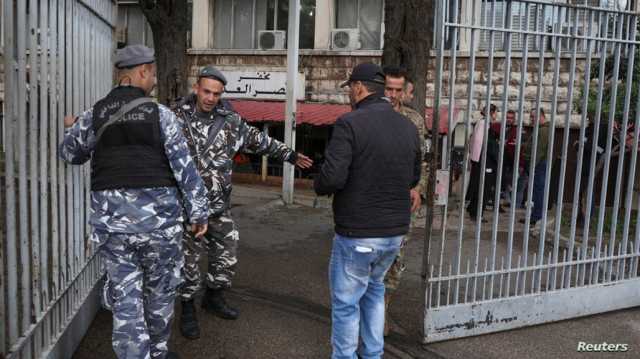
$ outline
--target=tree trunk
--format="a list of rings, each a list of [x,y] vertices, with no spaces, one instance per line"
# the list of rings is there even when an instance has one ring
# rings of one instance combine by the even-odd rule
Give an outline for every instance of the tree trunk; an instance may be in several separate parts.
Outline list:
[[[431,59],[430,55],[433,39],[434,17],[436,0],[395,0],[393,1],[385,1],[385,30],[383,56],[382,61],[383,65],[393,65],[405,67],[414,83],[414,97],[412,106],[424,117],[426,101],[426,79]],[[428,179],[424,194],[427,206],[423,260],[422,277],[426,278],[428,274],[431,232],[433,223],[436,175],[437,167],[438,137],[436,131],[432,135],[432,151],[426,155],[425,161],[429,164],[428,169]]]
[[[420,114],[424,114],[426,98],[426,78],[431,58],[429,52],[432,46],[435,4],[435,0],[397,0],[393,1],[385,1],[385,27],[383,57],[382,61],[383,65],[396,65],[405,67],[410,77],[415,83],[413,106]]]
[[[142,0],[140,4],[143,12],[152,30],[157,64],[157,75],[158,81],[157,86],[158,102],[169,105],[176,98],[184,95],[188,89],[187,76],[187,31],[190,25],[189,21],[187,0]]]

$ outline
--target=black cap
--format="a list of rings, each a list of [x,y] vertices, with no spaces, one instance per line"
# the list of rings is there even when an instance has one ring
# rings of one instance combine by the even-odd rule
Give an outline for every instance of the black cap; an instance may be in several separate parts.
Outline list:
[[[354,67],[348,80],[342,83],[339,87],[344,87],[355,81],[363,81],[376,83],[381,84],[385,84],[385,76],[382,70],[378,65],[371,63],[364,63],[358,65]]]
[[[209,78],[220,81],[225,87],[227,84],[227,80],[225,76],[216,68],[212,66],[208,66],[201,69],[201,70],[198,75],[198,78]]]

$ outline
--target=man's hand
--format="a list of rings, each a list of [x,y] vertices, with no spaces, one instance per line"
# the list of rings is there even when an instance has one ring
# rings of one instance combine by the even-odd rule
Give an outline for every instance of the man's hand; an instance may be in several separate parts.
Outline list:
[[[297,153],[297,159],[295,165],[297,167],[304,169],[310,168],[313,164],[313,160],[312,160],[308,157],[300,153]]]
[[[413,212],[419,209],[421,205],[421,196],[419,192],[415,189],[411,189],[410,191],[411,205],[411,212]]]
[[[194,237],[197,238],[201,237],[202,236],[207,232],[208,224],[206,223],[202,224],[192,224],[191,227],[191,232],[194,233]]]
[[[77,119],[77,117],[73,116],[65,116],[64,119],[64,127],[67,128],[73,126]]]

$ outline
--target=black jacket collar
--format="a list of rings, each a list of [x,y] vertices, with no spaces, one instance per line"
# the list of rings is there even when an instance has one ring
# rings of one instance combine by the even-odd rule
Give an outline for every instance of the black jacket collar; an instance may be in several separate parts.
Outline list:
[[[146,95],[145,91],[141,88],[133,86],[127,85],[120,85],[113,88],[112,93],[125,94],[133,95],[141,97],[145,97]]]
[[[355,108],[358,109],[370,106],[371,105],[381,103],[388,103],[389,105],[389,101],[379,95],[374,93],[366,97],[356,104]]]

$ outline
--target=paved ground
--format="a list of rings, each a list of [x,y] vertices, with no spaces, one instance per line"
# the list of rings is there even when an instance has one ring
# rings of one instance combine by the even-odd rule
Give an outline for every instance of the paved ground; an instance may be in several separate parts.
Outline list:
[[[302,205],[285,208],[276,204],[277,191],[245,186],[235,188],[233,211],[241,233],[238,273],[230,300],[242,310],[238,321],[224,321],[200,312],[203,337],[197,341],[188,341],[181,338],[176,328],[170,345],[185,358],[328,358],[330,354],[329,334],[330,330],[327,269],[332,233],[331,215],[326,201],[316,202],[311,195],[298,198]],[[391,316],[399,326],[387,340],[386,358],[631,358],[640,356],[640,308],[506,332],[433,344],[424,349],[420,344],[424,301],[420,276],[423,230],[418,230],[408,248],[409,261],[405,279],[391,308]],[[74,358],[114,358],[110,344],[111,321],[109,312],[103,311],[97,316]],[[590,343],[629,343],[629,352],[612,354],[580,354],[575,351],[580,340]],[[321,208],[308,207],[314,203]]]

